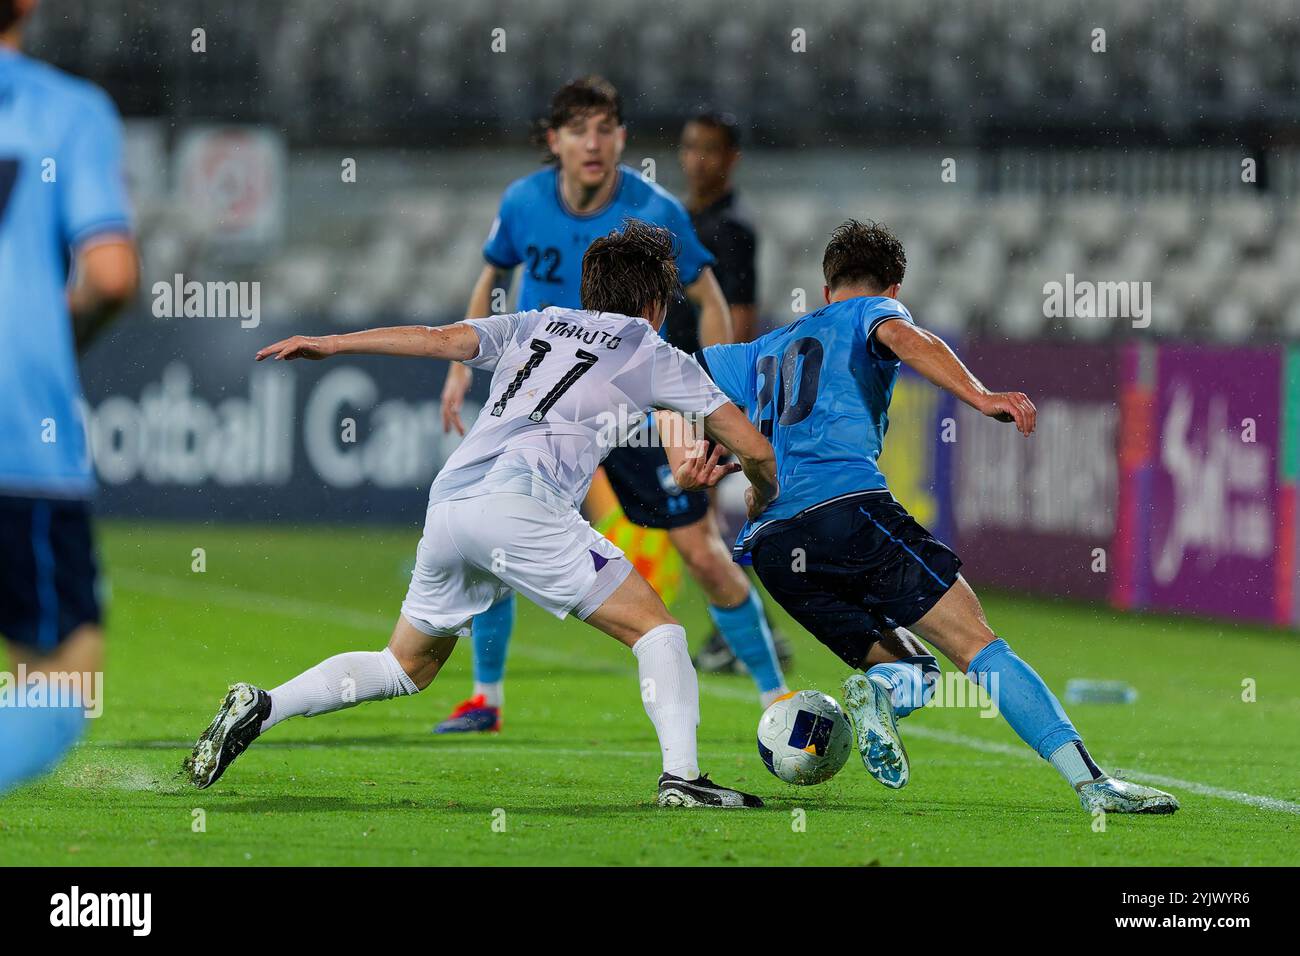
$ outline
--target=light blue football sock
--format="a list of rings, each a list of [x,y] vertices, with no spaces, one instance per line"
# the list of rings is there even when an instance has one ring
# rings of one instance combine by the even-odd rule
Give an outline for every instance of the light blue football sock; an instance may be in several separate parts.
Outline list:
[[[0,794],[51,769],[84,732],[86,721],[84,709],[74,700],[64,704],[52,706],[47,702],[40,706],[11,706],[9,702],[0,707]]]
[[[515,596],[512,592],[491,607],[473,618],[472,629],[474,679],[476,683],[489,684],[499,683],[503,680],[506,658],[515,618]]]
[[[737,658],[744,663],[761,693],[775,690],[783,685],[783,679],[772,636],[761,600],[755,588],[751,587],[747,599],[735,608],[723,608],[709,604],[709,614]]]
[[[1004,640],[996,639],[974,656],[966,675],[986,691],[999,712],[1019,737],[1045,759],[1066,743],[1082,739],[1054,695],[1036,672],[1013,652]]]
[[[929,703],[933,697],[940,670],[936,659],[930,655],[919,655],[892,662],[873,665],[866,672],[867,676],[884,679],[891,687],[891,700],[896,718],[902,718]]]

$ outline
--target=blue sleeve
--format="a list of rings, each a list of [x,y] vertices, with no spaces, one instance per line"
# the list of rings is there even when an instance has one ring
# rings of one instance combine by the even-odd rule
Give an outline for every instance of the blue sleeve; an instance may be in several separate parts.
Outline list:
[[[66,246],[75,248],[97,235],[107,233],[130,233],[131,217],[123,169],[123,139],[121,122],[114,106],[104,93],[97,91],[95,97],[85,102],[72,120],[71,131],[63,146],[56,170],[56,179],[64,185],[60,195],[60,222]]]
[[[679,252],[676,264],[682,286],[689,286],[697,280],[704,268],[712,266],[715,260],[712,254],[702,245],[696,233],[685,208],[672,199],[668,204],[664,224],[678,240]]]
[[[742,409],[746,409],[753,404],[755,372],[754,358],[755,342],[715,345],[704,348],[697,353],[697,359],[706,372],[729,399]]]
[[[863,310],[862,327],[869,352],[877,360],[889,362],[897,361],[897,357],[876,339],[875,332],[882,323],[889,320],[900,318],[908,322],[913,321],[909,311],[898,300],[883,299]]]
[[[509,187],[503,196],[499,210],[483,248],[483,256],[490,264],[505,269],[513,268],[522,262],[522,257],[515,245],[513,237],[519,215],[520,204],[517,187]]]

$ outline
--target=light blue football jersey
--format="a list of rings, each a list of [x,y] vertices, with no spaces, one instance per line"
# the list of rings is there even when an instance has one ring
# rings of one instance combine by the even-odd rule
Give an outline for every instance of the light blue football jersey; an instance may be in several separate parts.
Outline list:
[[[886,490],[886,481],[877,464],[888,425],[887,411],[901,363],[874,339],[877,325],[892,318],[913,321],[907,309],[895,299],[876,296],[852,298],[833,303],[752,342],[712,346],[701,350],[701,362],[722,391],[743,410],[774,447],[781,494],[757,521],[745,524],[736,547],[743,552],[755,532],[768,522],[791,518],[815,505],[853,493]]]
[[[675,197],[626,166],[620,164],[613,193],[606,205],[583,215],[571,210],[560,192],[560,169],[552,166],[513,182],[506,190],[482,253],[488,262],[501,268],[524,266],[516,311],[538,310],[551,306],[581,309],[580,289],[582,256],[592,241],[622,227],[626,218],[635,218],[669,229],[679,244],[677,264],[681,284],[689,286],[714,259],[697,238],[687,211]]]
[[[0,47],[0,493],[39,496],[84,497],[93,491],[93,474],[81,410],[82,396],[66,288],[69,266],[76,249],[104,235],[129,233],[130,220],[122,167],[122,137],[119,117],[109,98],[96,86],[15,52]]]

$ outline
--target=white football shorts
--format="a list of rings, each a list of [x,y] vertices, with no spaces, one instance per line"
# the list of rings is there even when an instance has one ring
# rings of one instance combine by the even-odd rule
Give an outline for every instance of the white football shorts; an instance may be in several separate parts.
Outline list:
[[[594,530],[575,509],[559,510],[529,495],[496,493],[430,504],[402,614],[415,628],[431,636],[470,636],[470,621],[513,589],[560,619],[572,614],[583,620],[596,610],[632,571],[632,566],[618,547]]]

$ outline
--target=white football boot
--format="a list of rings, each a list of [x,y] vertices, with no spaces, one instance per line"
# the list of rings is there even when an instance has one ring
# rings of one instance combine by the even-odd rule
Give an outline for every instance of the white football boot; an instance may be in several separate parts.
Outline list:
[[[1171,814],[1179,809],[1179,803],[1173,795],[1154,788],[1136,784],[1109,776],[1104,776],[1076,788],[1083,808],[1090,813],[1100,809],[1110,813],[1151,814]]]
[[[759,797],[721,786],[710,780],[707,774],[702,774],[693,781],[665,772],[659,779],[657,801],[660,807],[676,807],[761,808],[765,805]]]
[[[271,698],[267,692],[250,684],[241,682],[231,686],[212,722],[199,738],[191,754],[183,761],[183,771],[197,789],[205,789],[219,780],[229,765],[261,734],[261,725],[270,716]]]
[[[851,717],[856,731],[857,746],[865,767],[872,777],[888,788],[900,789],[907,784],[910,776],[909,760],[898,730],[889,685],[862,674],[854,674],[845,681],[843,687],[845,708]]]

